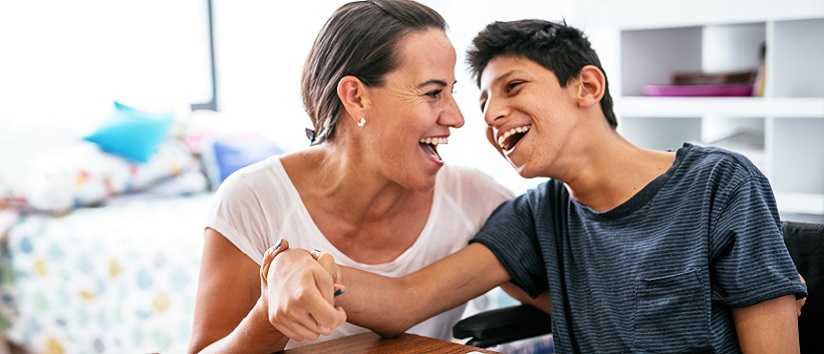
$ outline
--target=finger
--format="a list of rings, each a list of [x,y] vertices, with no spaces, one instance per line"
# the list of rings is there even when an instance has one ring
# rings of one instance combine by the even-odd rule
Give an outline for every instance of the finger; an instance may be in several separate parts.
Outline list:
[[[346,322],[347,317],[345,312],[341,306],[333,307],[331,313],[326,306],[322,312],[316,311],[312,312],[312,316],[316,323],[318,332],[327,335],[331,335],[335,328]]]
[[[284,335],[293,340],[299,341],[308,340],[316,340],[322,333],[318,331],[313,331],[299,322],[291,321],[283,321],[282,319],[270,318],[270,322]],[[309,318],[309,314],[305,314],[301,317]],[[281,315],[281,317],[286,317],[286,315]]]
[[[321,252],[316,259],[321,266],[326,270],[334,282],[339,282],[339,279],[335,279],[337,275],[335,271],[335,261],[333,256],[329,253]]]
[[[316,339],[319,334],[327,335],[331,334],[333,330],[346,321],[346,316],[344,311],[340,307],[336,308],[325,300],[318,289],[309,289],[308,291],[298,294],[293,294],[294,300],[289,308],[285,308],[277,312],[277,316],[270,318],[270,322],[277,328],[290,338],[299,339],[308,339],[312,340]]]
[[[322,252],[316,249],[310,252],[310,253],[315,260],[319,260],[317,259],[325,252]]]
[[[315,276],[315,282],[320,294],[324,299],[331,304],[334,303],[334,294],[336,290],[335,285],[336,282],[334,278],[334,258],[330,255],[326,253],[321,253],[317,260],[317,262],[321,268]]]
[[[306,308],[318,324],[318,329],[324,333],[330,334],[332,329],[336,328],[341,324],[346,321],[346,314],[342,309],[333,307],[335,294],[342,290],[343,286],[334,282],[329,271],[334,264],[332,257],[328,255],[322,255],[318,260],[318,264],[323,266],[324,269],[315,274],[316,294],[311,294],[325,300],[321,302],[314,301]]]
[[[344,293],[345,293],[346,289],[342,284],[337,284],[337,282],[334,286],[335,291],[334,293],[334,297],[336,298]]]
[[[339,266],[335,263],[334,258],[331,254],[325,253],[320,253],[317,260],[321,265],[330,275],[332,279],[336,286],[340,286],[341,288],[336,287],[335,290],[334,296],[340,295],[337,290],[340,290],[342,287],[343,278]]]
[[[261,263],[261,277],[264,281],[264,285],[266,283],[266,279],[268,276],[270,266],[272,262],[278,254],[289,248],[289,242],[285,239],[281,239],[276,245],[266,250],[264,257]]]
[[[285,291],[271,287],[267,289],[268,299],[275,301],[270,305],[269,322],[286,336],[296,340],[312,340],[317,339],[318,335],[332,333],[329,329],[336,327],[335,322],[330,321],[322,327],[314,318],[319,317],[327,318],[322,313],[337,311],[321,295],[315,287],[312,275],[306,276],[310,287],[300,287],[305,290]],[[274,303],[282,303],[276,307]],[[301,281],[292,284],[303,283]]]

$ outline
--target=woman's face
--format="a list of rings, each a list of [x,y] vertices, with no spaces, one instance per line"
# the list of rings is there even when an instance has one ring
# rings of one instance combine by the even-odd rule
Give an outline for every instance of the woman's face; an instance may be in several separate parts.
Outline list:
[[[455,80],[456,51],[443,31],[433,29],[409,34],[398,43],[400,67],[386,75],[382,86],[367,88],[367,104],[364,109],[366,125],[356,129],[364,133],[361,140],[365,145],[364,150],[375,167],[374,173],[379,173],[407,188],[424,191],[434,188],[435,175],[443,163],[437,151],[438,144],[446,143],[450,133],[449,127],[459,128],[465,123],[453,95]]]

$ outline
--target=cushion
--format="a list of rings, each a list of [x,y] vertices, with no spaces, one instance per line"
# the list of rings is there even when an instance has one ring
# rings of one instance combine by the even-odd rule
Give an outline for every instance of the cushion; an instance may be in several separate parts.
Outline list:
[[[203,161],[213,189],[215,188],[232,173],[243,167],[262,160],[268,157],[283,153],[282,149],[265,137],[255,134],[237,134],[237,135],[221,137],[213,139],[203,150]]]
[[[133,161],[143,163],[148,162],[158,147],[166,138],[173,123],[173,112],[153,113],[140,110],[115,102],[115,109],[110,119],[94,132],[83,139],[97,144],[103,151],[123,157]]]
[[[160,183],[187,176],[185,185],[165,186],[163,191],[155,191],[155,194],[188,194],[198,188],[204,191],[207,183],[205,176],[201,176],[201,181],[195,181],[196,177],[188,176],[188,172],[194,172],[202,175],[199,162],[184,144],[178,141],[168,139],[161,144],[148,162],[138,163],[103,151],[94,144],[86,141],[76,141],[75,145],[67,146],[60,149],[30,156],[25,167],[17,170],[13,176],[8,176],[8,181],[0,186],[0,209],[5,205],[11,208],[23,211],[31,210],[58,213],[64,213],[80,207],[99,205],[108,202],[112,197],[128,193],[143,192],[153,188]]]

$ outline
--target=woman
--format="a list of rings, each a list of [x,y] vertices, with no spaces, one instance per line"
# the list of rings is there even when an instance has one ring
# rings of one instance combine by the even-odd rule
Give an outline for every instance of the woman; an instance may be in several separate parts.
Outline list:
[[[401,276],[415,271],[465,246],[496,206],[512,196],[510,192],[476,170],[445,166],[437,151],[438,144],[446,143],[452,128],[462,127],[464,120],[452,95],[456,52],[445,34],[446,24],[442,17],[430,8],[409,0],[374,0],[349,3],[337,9],[320,32],[306,61],[302,79],[303,101],[315,129],[308,132],[312,146],[299,152],[273,157],[238,171],[221,184],[207,224],[190,352],[271,352],[283,349],[290,339],[271,325],[261,293],[259,266],[265,251],[287,236],[293,247],[319,249],[332,255],[338,263],[389,276]],[[413,326],[410,332],[449,340],[452,326],[464,311],[462,306]],[[327,339],[367,330],[346,323],[320,339]],[[317,339],[317,335],[302,336],[300,328],[289,334],[299,339]]]

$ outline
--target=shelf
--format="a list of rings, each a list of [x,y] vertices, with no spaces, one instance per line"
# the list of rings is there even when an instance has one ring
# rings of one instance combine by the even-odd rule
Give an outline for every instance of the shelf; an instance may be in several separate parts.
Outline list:
[[[774,4],[761,3],[751,7],[759,12],[739,18],[733,13],[711,11],[702,20],[685,12],[684,22],[667,23],[635,21],[619,27],[618,61],[612,64],[619,68],[616,79],[615,111],[619,119],[618,132],[638,146],[658,150],[672,150],[685,141],[701,142],[741,153],[749,158],[769,179],[777,200],[780,213],[824,214],[824,124],[824,71],[819,69],[824,52],[824,43],[819,37],[824,31],[824,2],[804,1],[812,12],[799,11],[793,6],[781,10]],[[765,79],[762,97],[647,96],[645,89],[649,84],[672,85],[675,73],[699,73],[718,74],[742,72],[761,69]],[[738,134],[748,134],[746,141],[729,141]],[[735,2],[735,7],[750,8],[750,2]],[[776,14],[772,11],[786,10],[785,16]]]
[[[638,118],[671,118],[704,116],[749,117],[767,117],[824,118],[824,97],[810,98],[773,98],[751,97],[663,97],[630,96],[616,98],[616,111],[620,116]]]

